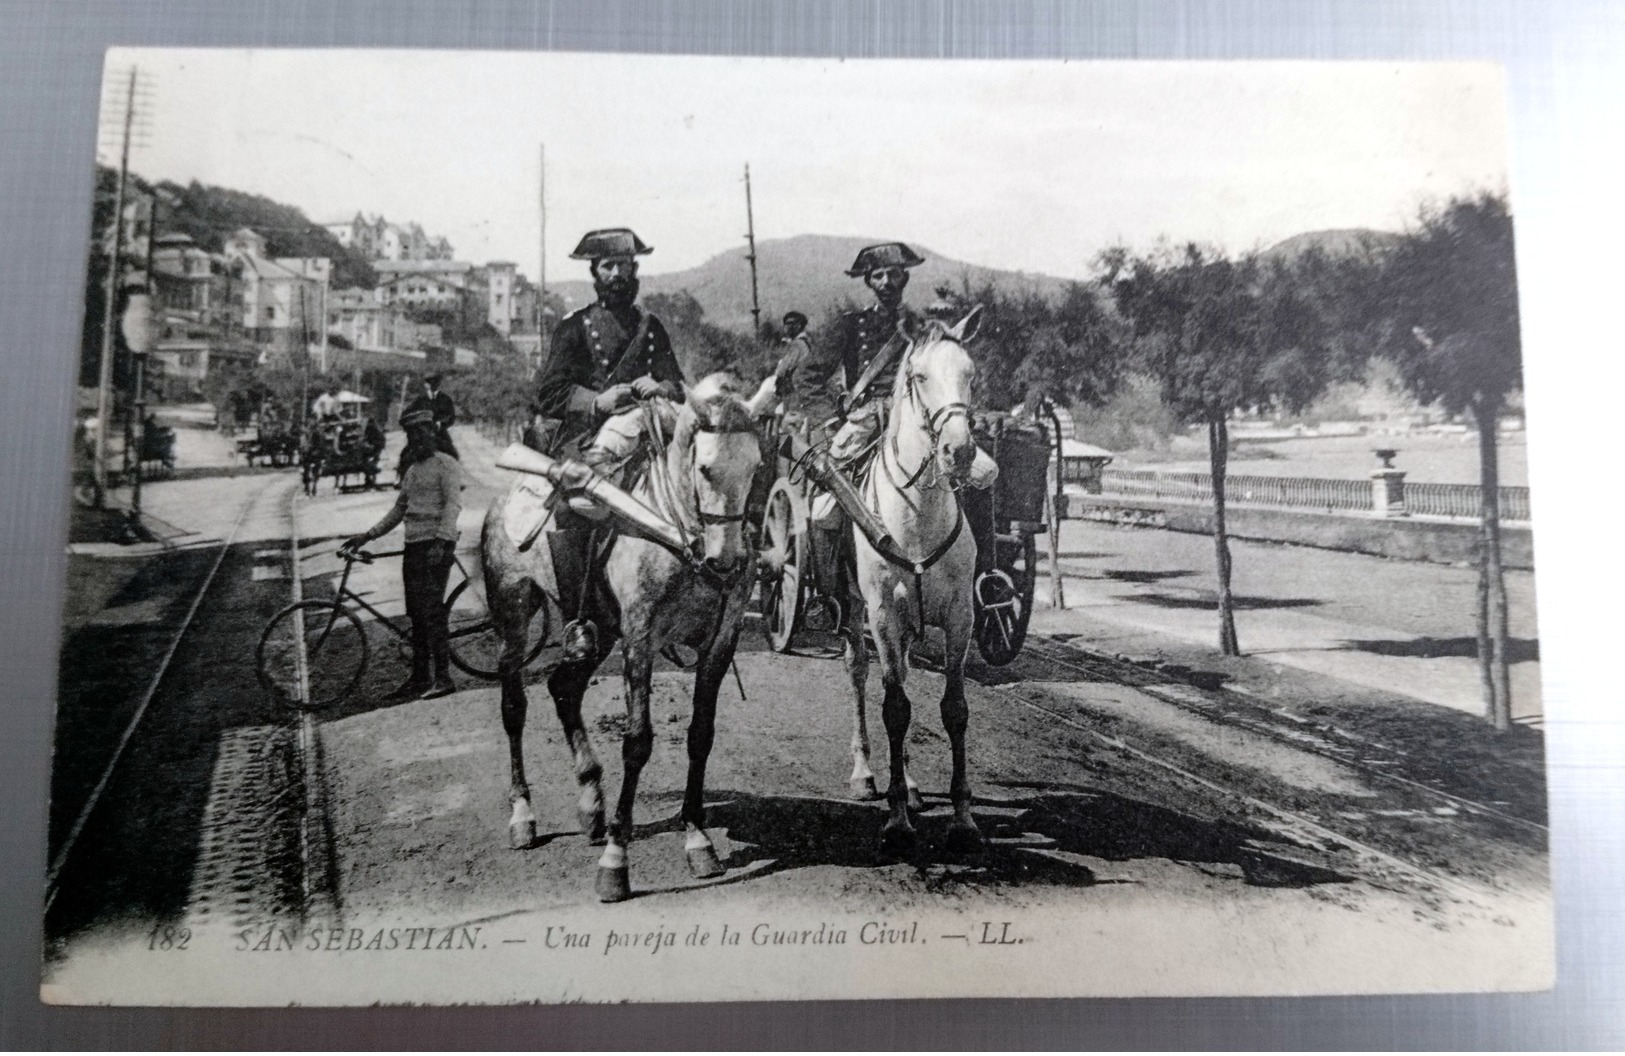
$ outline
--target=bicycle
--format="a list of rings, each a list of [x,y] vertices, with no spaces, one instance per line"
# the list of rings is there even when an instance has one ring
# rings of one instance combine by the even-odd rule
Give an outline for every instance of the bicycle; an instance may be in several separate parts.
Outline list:
[[[404,551],[372,552],[339,552],[346,564],[331,599],[308,599],[287,606],[270,619],[256,648],[256,669],[262,685],[280,701],[301,710],[320,710],[346,699],[364,675],[371,654],[365,627],[356,612],[358,606],[396,637],[398,647],[409,656],[410,630],[379,610],[347,585],[355,564],[400,555]],[[471,582],[459,558],[452,558],[461,577],[446,597],[452,663],[465,673],[488,681],[499,678],[498,664],[504,645],[483,605],[471,604],[478,596],[467,593]],[[548,642],[548,608],[543,604],[531,624],[534,643],[526,654],[524,665],[534,662]]]

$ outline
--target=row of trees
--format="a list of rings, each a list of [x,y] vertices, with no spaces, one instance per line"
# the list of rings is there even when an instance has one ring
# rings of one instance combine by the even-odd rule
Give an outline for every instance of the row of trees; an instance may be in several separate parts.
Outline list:
[[[1235,255],[1197,244],[1163,245],[1143,252],[1117,246],[1100,255],[1095,282],[1071,284],[1058,299],[963,286],[963,300],[984,306],[984,321],[971,351],[981,366],[983,406],[1098,406],[1120,392],[1157,396],[1155,413],[1171,426],[1201,428],[1207,435],[1212,479],[1220,651],[1240,654],[1231,593],[1232,559],[1226,525],[1226,477],[1230,418],[1241,412],[1301,413],[1335,385],[1361,378],[1377,359],[1392,363],[1409,392],[1422,403],[1471,417],[1479,434],[1483,502],[1478,621],[1479,652],[1488,717],[1498,729],[1510,727],[1506,597],[1500,558],[1496,429],[1508,399],[1522,384],[1511,217],[1504,196],[1483,194],[1426,209],[1406,233]],[[696,298],[683,292],[647,297],[644,306],[663,318],[690,378],[727,368],[755,380],[771,370],[779,349],[776,332],[746,335],[710,323]],[[487,356],[476,369],[453,373],[445,383],[468,418],[523,421],[532,385],[517,357]],[[812,328],[816,336],[849,304],[830,305]]]
[[[1074,285],[1056,305],[1034,296],[1008,297],[990,289],[965,291],[989,313],[973,353],[982,361],[986,403],[1007,406],[1017,402],[1098,405],[1121,388],[1156,387],[1162,408],[1177,425],[1200,427],[1207,433],[1212,479],[1220,648],[1225,655],[1240,654],[1230,590],[1232,563],[1224,514],[1229,419],[1242,412],[1300,413],[1336,384],[1360,378],[1378,358],[1391,362],[1415,399],[1471,418],[1479,436],[1482,494],[1478,634],[1487,716],[1498,730],[1510,727],[1506,596],[1500,557],[1496,428],[1509,399],[1522,385],[1512,220],[1504,196],[1483,193],[1426,209],[1404,235],[1367,238],[1330,249],[1313,244],[1284,251],[1232,255],[1199,244],[1163,245],[1143,253],[1116,246],[1099,257],[1097,282]]]

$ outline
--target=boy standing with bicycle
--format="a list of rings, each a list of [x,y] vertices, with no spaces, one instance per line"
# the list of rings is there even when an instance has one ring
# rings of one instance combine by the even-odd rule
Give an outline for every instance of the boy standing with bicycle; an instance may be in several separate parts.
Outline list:
[[[405,542],[402,569],[407,614],[411,624],[412,668],[410,677],[388,696],[393,700],[438,698],[457,691],[449,675],[450,655],[445,592],[458,538],[457,520],[461,510],[462,471],[458,460],[437,448],[438,429],[432,410],[425,408],[403,414],[400,423],[407,433],[407,445],[403,455],[404,475],[398,499],[384,518],[367,531],[344,542],[340,552],[353,552],[405,522]]]

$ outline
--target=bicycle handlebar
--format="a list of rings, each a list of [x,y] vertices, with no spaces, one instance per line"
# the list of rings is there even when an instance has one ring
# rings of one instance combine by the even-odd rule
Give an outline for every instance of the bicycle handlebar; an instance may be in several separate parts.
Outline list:
[[[376,559],[398,556],[404,553],[404,550],[377,552],[358,549],[354,550],[346,550],[342,548],[337,552],[347,563],[358,562],[365,564],[372,564]]]

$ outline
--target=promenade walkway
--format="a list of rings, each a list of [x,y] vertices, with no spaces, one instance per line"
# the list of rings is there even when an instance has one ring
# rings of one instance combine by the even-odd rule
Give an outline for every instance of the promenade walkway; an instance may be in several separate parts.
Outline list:
[[[1222,674],[1230,687],[1280,696],[1285,672],[1298,672],[1369,690],[1373,702],[1397,696],[1478,715],[1483,707],[1475,640],[1476,569],[1264,543],[1232,542],[1236,620],[1243,658],[1219,656],[1213,544],[1208,536],[1069,520],[1063,523],[1060,556],[1068,608],[1058,611],[1044,604],[1049,588],[1047,560],[1041,557],[1039,600],[1032,622],[1034,632],[1078,637],[1080,644],[1140,660],[1158,661]],[[1538,727],[1542,714],[1532,572],[1508,574],[1514,720]],[[1301,682],[1299,693],[1317,693],[1314,683]],[[1343,693],[1328,682],[1317,691]]]

